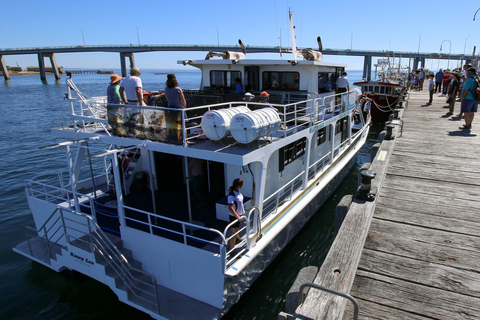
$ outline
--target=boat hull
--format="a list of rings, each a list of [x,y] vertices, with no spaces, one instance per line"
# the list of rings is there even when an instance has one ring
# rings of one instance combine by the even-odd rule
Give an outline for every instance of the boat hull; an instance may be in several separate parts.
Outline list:
[[[353,167],[355,154],[365,142],[368,134],[368,127],[362,135],[353,143],[325,174],[320,177],[317,181],[323,179],[330,180],[325,184],[313,183],[311,189],[306,191],[314,196],[303,208],[294,208],[291,210],[297,210],[295,217],[288,224],[262,251],[247,267],[235,277],[226,277],[225,282],[225,289],[224,306],[217,319],[222,318],[250,287],[253,283],[285,247],[305,225],[333,193],[345,178]],[[301,194],[296,201],[300,198],[306,194]]]

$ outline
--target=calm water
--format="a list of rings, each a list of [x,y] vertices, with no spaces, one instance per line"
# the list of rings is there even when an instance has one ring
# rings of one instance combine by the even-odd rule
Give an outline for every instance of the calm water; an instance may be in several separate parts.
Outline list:
[[[70,108],[63,98],[66,91],[64,76],[57,84],[52,76],[47,76],[48,84],[41,83],[38,75],[25,76],[13,76],[9,83],[0,79],[0,110],[3,133],[0,137],[0,154],[3,165],[0,171],[0,180],[3,186],[0,190],[0,232],[2,239],[0,250],[0,319],[150,319],[150,317],[120,302],[109,288],[79,274],[67,273],[59,274],[13,252],[11,247],[25,240],[24,225],[33,226],[33,219],[28,208],[24,191],[24,181],[35,175],[54,171],[65,167],[65,154],[59,149],[38,149],[38,147],[60,142],[49,133],[51,128],[69,120]],[[357,186],[357,172],[362,163],[370,161],[370,148],[374,144],[381,126],[374,126],[371,130],[370,139],[356,157],[354,169],[335,193],[260,277],[224,319],[276,319],[278,313],[284,309],[284,299],[298,272],[303,266],[321,265],[333,240],[335,206],[344,195],[354,193]],[[105,95],[109,75],[74,75],[74,83],[88,96]],[[142,77],[145,89],[150,90],[164,89],[165,75],[154,75],[154,70],[143,70]],[[200,80],[200,73],[177,73],[177,78],[182,88],[197,88]],[[348,73],[351,82],[361,80],[361,71],[352,71]]]

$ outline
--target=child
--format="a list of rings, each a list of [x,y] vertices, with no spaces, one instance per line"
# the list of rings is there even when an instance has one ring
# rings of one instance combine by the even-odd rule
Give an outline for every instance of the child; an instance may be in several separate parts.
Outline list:
[[[430,74],[429,87],[429,94],[430,98],[428,104],[429,105],[431,105],[433,100],[433,95],[435,86],[434,75],[432,74]]]

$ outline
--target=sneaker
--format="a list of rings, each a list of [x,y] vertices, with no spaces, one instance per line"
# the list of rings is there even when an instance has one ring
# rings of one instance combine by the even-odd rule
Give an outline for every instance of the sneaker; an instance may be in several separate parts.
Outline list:
[[[448,112],[444,115],[450,116],[454,114],[452,112]]]

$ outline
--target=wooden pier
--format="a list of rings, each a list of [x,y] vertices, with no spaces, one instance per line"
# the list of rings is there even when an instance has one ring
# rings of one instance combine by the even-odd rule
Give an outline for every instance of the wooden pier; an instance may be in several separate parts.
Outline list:
[[[350,294],[357,300],[359,307],[359,319],[480,319],[480,116],[474,119],[471,131],[460,130],[459,126],[465,124],[463,118],[444,115],[448,110],[445,97],[434,94],[434,103],[428,106],[428,90],[410,92],[407,108],[403,112],[403,135],[392,140],[383,142],[370,168],[378,173],[372,184],[380,189],[374,202],[365,202],[354,200],[336,239],[313,283]],[[353,306],[346,299],[315,289],[310,289],[303,304],[291,315],[281,314],[278,319],[353,319]],[[456,102],[454,114],[459,114],[460,102]]]

